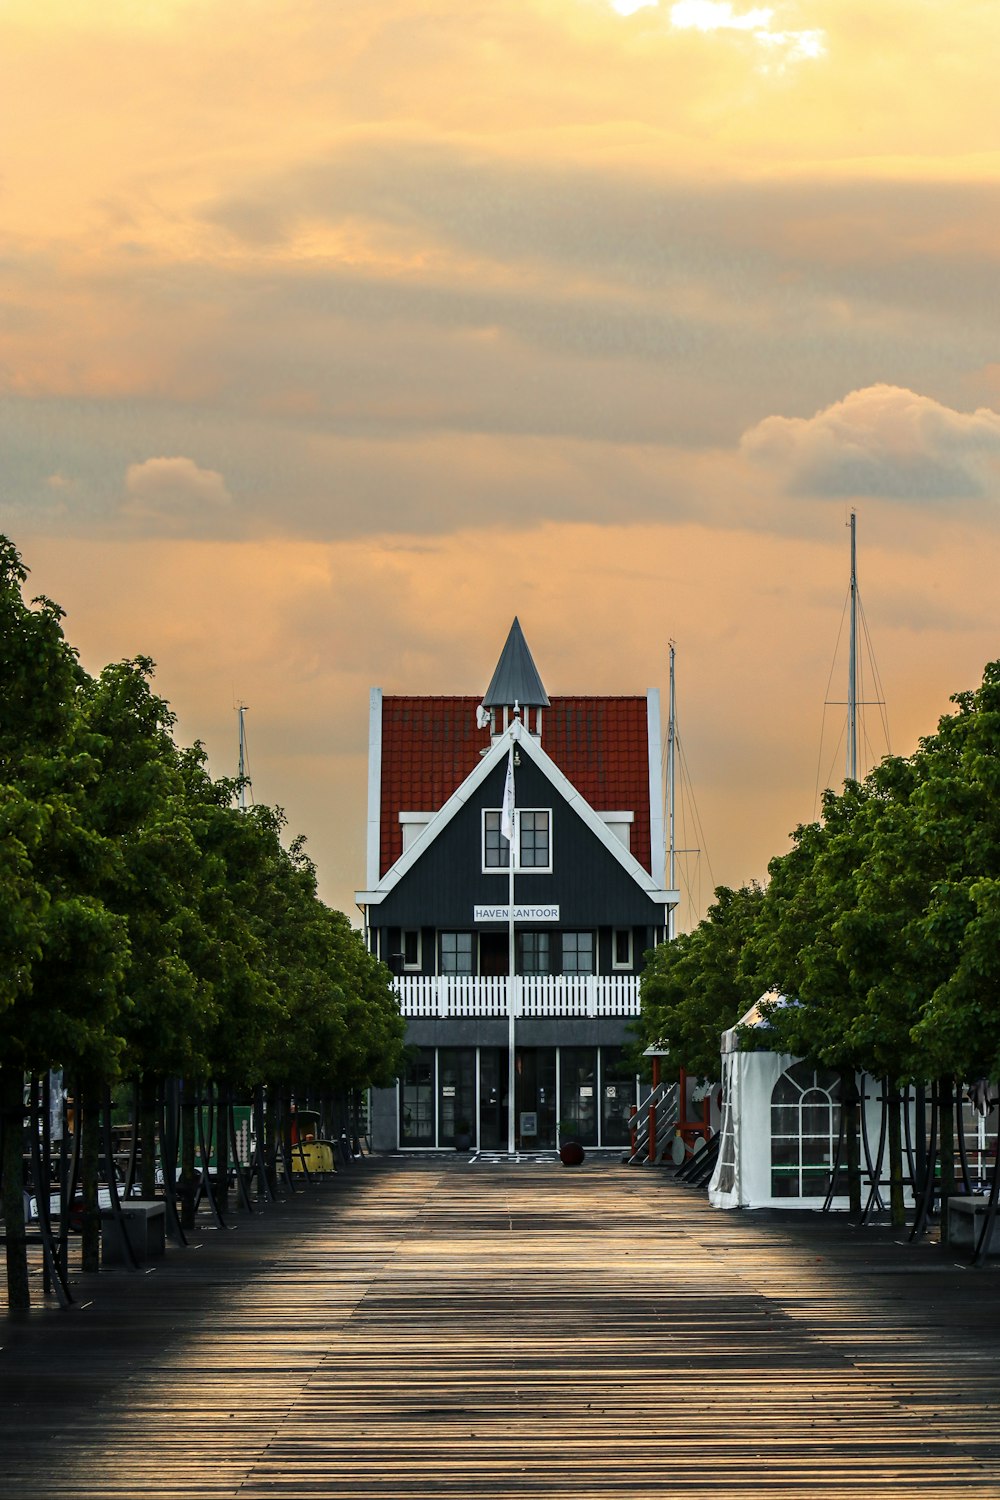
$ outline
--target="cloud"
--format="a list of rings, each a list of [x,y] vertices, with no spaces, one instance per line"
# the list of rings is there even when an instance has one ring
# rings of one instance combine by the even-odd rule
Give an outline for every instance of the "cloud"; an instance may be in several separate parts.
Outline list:
[[[124,513],[138,520],[162,523],[171,528],[189,528],[193,521],[215,519],[233,504],[221,472],[199,467],[190,457],[153,457],[143,462],[129,465],[125,480],[126,499],[122,507]]]
[[[766,463],[783,476],[785,493],[832,498],[868,496],[920,500],[978,498],[986,492],[986,480],[1000,453],[1000,414],[985,407],[965,414],[905,388],[880,384],[855,391],[807,419],[770,416],[744,433],[740,446],[748,457]]]
[[[787,59],[819,58],[825,52],[825,34],[817,29],[790,31],[772,29],[773,8],[763,7],[737,13],[729,0],[679,0],[671,6],[670,19],[672,26],[678,29],[693,29],[703,32],[726,30],[748,33],[759,44],[774,49],[787,49]]]

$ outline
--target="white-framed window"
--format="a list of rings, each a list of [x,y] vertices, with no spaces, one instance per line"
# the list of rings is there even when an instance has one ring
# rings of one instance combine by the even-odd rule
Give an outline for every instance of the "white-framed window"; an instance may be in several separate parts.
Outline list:
[[[401,957],[402,969],[409,972],[418,971],[422,968],[422,937],[420,929],[401,929]]]
[[[440,935],[440,970],[441,974],[470,975],[474,973],[473,958],[473,934],[469,932],[456,932],[442,931]]]
[[[827,1191],[840,1128],[840,1078],[836,1072],[799,1061],[791,1065],[775,1083],[771,1098],[771,1191],[774,1198],[824,1197]]]
[[[594,934],[591,930],[582,932],[565,932],[561,933],[562,951],[562,971],[566,974],[593,974],[595,970],[594,959],[595,955]]]
[[[631,970],[633,966],[633,933],[631,928],[615,928],[612,932],[612,970]]]
[[[515,812],[515,833],[519,850],[517,868],[519,872],[552,873],[552,809],[517,808]],[[507,871],[509,867],[509,845],[501,830],[501,810],[484,808],[482,832],[482,866],[484,873]]]

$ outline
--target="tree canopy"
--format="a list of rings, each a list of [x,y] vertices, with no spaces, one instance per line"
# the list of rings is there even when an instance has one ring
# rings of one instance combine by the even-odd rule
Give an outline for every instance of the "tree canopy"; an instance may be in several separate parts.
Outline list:
[[[1000,1010],[996,1003],[1000,973],[1000,663],[990,663],[978,689],[955,696],[955,708],[909,757],[888,757],[863,780],[824,795],[821,819],[794,830],[790,852],[771,861],[766,889],[720,890],[706,917],[695,930],[656,952],[642,979],[643,1031],[648,1042],[666,1044],[679,1065],[702,1074],[717,1074],[719,1038],[758,997],[774,990],[796,1003],[771,1010],[766,1045],[842,1070],[861,1070],[898,1081],[949,1074],[969,1079],[1000,1075]]]
[[[403,1028],[388,972],[367,950],[344,916],[323,905],[302,838],[283,844],[284,818],[279,809],[235,807],[236,782],[211,778],[201,746],[177,747],[170,705],[153,690],[154,664],[146,657],[117,662],[91,678],[65,637],[62,611],[49,598],[25,598],[28,573],[12,542],[0,537],[0,1054],[6,1068],[37,1071],[72,1063],[98,1078],[180,1075],[249,1089],[266,1080],[290,1087],[356,1088],[393,1078],[401,1062]]]

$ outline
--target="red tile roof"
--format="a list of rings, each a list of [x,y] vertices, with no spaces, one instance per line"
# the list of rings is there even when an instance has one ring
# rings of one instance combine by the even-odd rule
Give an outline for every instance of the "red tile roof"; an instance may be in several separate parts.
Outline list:
[[[479,763],[481,750],[490,747],[489,731],[476,729],[476,709],[481,699],[475,696],[445,697],[388,695],[383,697],[381,803],[380,875],[384,874],[403,853],[399,812],[436,812]],[[558,767],[596,811],[630,811],[634,814],[629,847],[645,870],[651,871],[647,706],[646,697],[591,697],[552,697],[550,709],[543,710],[541,745]]]

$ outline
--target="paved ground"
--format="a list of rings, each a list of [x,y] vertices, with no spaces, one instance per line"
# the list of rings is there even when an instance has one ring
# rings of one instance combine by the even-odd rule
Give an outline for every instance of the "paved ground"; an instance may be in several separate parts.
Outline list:
[[[0,1489],[18,1500],[163,1497],[389,1497],[576,1500],[660,1497],[902,1497],[927,1484],[949,1497],[1000,1498],[1000,1269],[956,1266],[937,1246],[900,1244],[888,1229],[857,1230],[822,1217],[718,1213],[667,1174],[613,1164],[485,1166],[453,1159],[368,1161],[336,1181],[225,1232],[203,1229],[188,1250],[170,1250],[153,1274],[106,1272],[77,1286],[88,1306],[33,1312],[26,1323],[0,1322]]]

